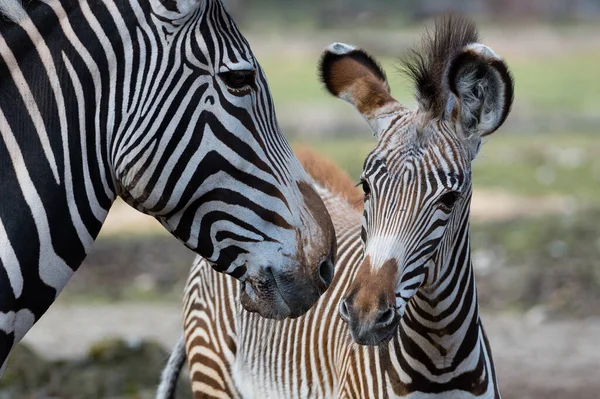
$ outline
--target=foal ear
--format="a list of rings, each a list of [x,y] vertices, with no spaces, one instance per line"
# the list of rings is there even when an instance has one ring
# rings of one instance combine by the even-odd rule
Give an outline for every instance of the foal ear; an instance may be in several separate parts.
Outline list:
[[[324,50],[319,66],[321,80],[329,92],[333,95],[354,105],[357,109],[369,123],[377,135],[380,133],[380,124],[377,120],[402,106],[390,95],[390,88],[385,73],[376,61],[364,51],[343,43],[334,43]]]
[[[502,125],[508,116],[513,101],[514,85],[512,77],[505,62],[490,48],[480,43],[473,43],[466,46],[452,60],[448,69],[448,82],[451,90],[458,102],[454,107],[453,117],[458,118],[468,138],[479,138],[492,133]]]

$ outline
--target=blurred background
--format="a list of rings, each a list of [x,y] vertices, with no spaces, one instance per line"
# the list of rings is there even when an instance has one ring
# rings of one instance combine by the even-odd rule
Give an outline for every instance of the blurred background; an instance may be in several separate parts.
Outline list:
[[[494,352],[497,370],[504,398],[599,398],[600,385],[600,0],[229,0],[230,7],[268,76],[282,129],[292,144],[307,144],[339,164],[357,181],[363,160],[375,141],[367,125],[350,106],[328,96],[318,83],[316,66],[321,50],[333,41],[352,43],[377,56],[387,71],[394,95],[407,106],[414,105],[412,84],[395,71],[396,60],[417,42],[431,18],[449,10],[468,14],[477,21],[483,42],[505,57],[515,77],[516,95],[512,113],[503,128],[488,139],[474,165],[474,193],[472,219],[473,254],[483,318]],[[151,398],[170,348],[180,335],[182,291],[193,255],[163,231],[157,223],[120,203],[116,204],[91,254],[59,299],[11,357],[5,377],[0,382],[0,398]],[[180,398],[190,397],[186,376],[182,378]]]

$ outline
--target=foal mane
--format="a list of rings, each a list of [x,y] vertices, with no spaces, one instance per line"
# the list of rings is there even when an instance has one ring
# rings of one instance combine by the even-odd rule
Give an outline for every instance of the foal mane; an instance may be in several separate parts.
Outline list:
[[[463,17],[455,15],[449,15],[435,20],[433,30],[427,29],[422,39],[420,47],[412,49],[409,55],[400,61],[399,70],[413,80],[416,90],[418,103],[422,109],[439,115],[444,111],[449,93],[448,85],[444,78],[447,68],[458,52],[467,45],[478,41],[478,34],[477,29],[473,22]]]
[[[363,211],[363,194],[354,184],[348,174],[333,162],[317,154],[315,151],[308,147],[299,145],[294,147],[294,152],[304,168],[316,183],[326,188],[333,193],[342,197],[355,209]]]

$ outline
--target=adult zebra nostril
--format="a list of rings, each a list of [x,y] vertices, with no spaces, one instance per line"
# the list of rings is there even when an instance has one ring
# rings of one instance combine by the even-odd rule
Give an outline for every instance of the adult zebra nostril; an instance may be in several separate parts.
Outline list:
[[[394,308],[388,308],[388,309],[384,311],[379,314],[375,321],[375,327],[378,328],[383,328],[388,326],[394,321],[396,314]]]
[[[324,260],[319,266],[319,275],[322,282],[323,283],[324,283],[326,287],[329,287],[332,281],[333,281],[334,273],[334,267],[333,262],[329,259]]]

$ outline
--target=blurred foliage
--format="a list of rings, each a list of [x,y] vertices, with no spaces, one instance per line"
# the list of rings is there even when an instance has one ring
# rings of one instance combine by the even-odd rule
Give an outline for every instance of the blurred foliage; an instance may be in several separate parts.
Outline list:
[[[595,53],[588,53],[561,55],[540,55],[526,58],[506,59],[515,77],[515,97],[518,105],[533,107],[535,112],[548,114],[559,113],[578,113],[584,115],[597,114],[600,107],[600,83],[598,79],[598,65],[600,61],[600,50]]]
[[[160,374],[169,355],[157,344],[152,342],[129,342],[118,339],[108,339],[93,346],[86,358],[72,361],[46,361],[22,343],[17,347],[9,359],[6,375],[0,380],[0,399],[149,399],[154,397]],[[177,397],[183,399],[191,397],[189,379],[183,375],[179,382]]]
[[[91,253],[87,257],[84,264],[72,278],[68,287],[61,296],[64,300],[71,301],[99,302],[116,301],[181,301],[186,278],[195,255],[169,235],[146,235],[144,230],[137,234],[125,236],[119,234],[102,237],[96,242]]]
[[[534,196],[553,195],[564,196],[574,201],[574,204],[600,205],[600,136],[593,134],[533,135],[503,134],[499,132],[484,145],[474,164],[474,187],[496,187],[505,191]]]
[[[488,308],[503,310],[511,308],[521,310],[537,307],[543,309],[545,313],[554,316],[560,315],[572,317],[594,315],[600,315],[600,208],[596,208],[565,215],[554,215],[531,219],[522,219],[498,223],[474,224],[471,234],[474,251],[473,260],[478,280],[478,292],[481,303]]]

